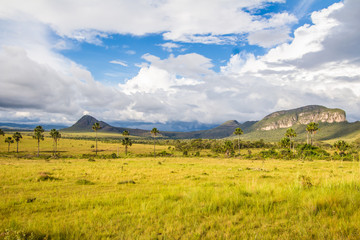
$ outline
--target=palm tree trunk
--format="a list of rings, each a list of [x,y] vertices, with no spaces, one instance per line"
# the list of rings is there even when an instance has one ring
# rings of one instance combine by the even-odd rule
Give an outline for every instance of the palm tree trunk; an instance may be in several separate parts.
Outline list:
[[[17,154],[18,152],[18,141],[17,143]]]
[[[295,153],[295,143],[293,141],[293,150]]]
[[[309,133],[307,131],[307,144],[309,144]]]
[[[39,146],[40,140],[38,138],[38,148],[37,157],[39,157]]]
[[[291,137],[289,137],[290,141],[289,148],[290,151],[291,149],[291,144],[292,140],[291,142]]]
[[[9,153],[10,146],[10,142],[8,145],[8,151]]]
[[[239,153],[240,156],[240,136],[238,139],[238,143]]]
[[[97,130],[96,132],[96,157],[97,155]]]
[[[57,152],[57,139],[55,139],[54,142],[55,143],[54,146],[54,156],[56,156]]]
[[[127,147],[129,146],[125,145],[125,154],[127,157]]]
[[[155,145],[155,137],[154,140],[154,158],[156,158]]]

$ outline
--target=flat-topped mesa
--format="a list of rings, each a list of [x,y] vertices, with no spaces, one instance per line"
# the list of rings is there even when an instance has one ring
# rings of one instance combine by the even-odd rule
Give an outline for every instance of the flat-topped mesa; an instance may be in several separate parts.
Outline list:
[[[338,109],[332,109],[317,105],[311,105],[295,109],[275,112],[265,117],[259,122],[254,126],[256,130],[272,130],[282,128],[288,128],[292,126],[297,124],[301,124],[305,125],[311,122],[322,122],[331,123],[346,122],[346,114],[344,110]]]

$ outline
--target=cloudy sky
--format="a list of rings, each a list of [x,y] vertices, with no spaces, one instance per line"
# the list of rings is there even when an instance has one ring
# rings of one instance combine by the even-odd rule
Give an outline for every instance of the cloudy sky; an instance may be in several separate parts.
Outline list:
[[[0,0],[0,122],[72,123],[85,114],[90,114],[99,119],[107,121],[143,121],[147,122],[194,121],[205,123],[221,123],[232,118],[240,121],[257,120],[274,111],[315,104],[344,109],[350,121],[360,120],[360,0],[134,0],[32,0]]]

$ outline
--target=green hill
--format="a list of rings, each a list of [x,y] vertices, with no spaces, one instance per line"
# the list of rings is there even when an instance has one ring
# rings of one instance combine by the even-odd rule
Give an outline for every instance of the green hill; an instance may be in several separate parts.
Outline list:
[[[352,123],[347,122],[333,123],[319,123],[319,131],[316,132],[315,136],[315,140],[323,141],[341,139],[345,140],[352,141],[360,137],[360,122],[359,121]],[[267,141],[277,142],[284,137],[287,128],[280,128],[266,131],[262,130],[254,130],[247,133],[241,136],[241,139],[246,140],[256,140],[263,139]],[[297,132],[296,141],[306,141],[307,135],[306,129],[306,125],[301,124],[297,124],[291,127]]]
[[[344,110],[338,109],[332,109],[317,105],[311,105],[300,108],[275,112],[263,118],[263,119],[252,126],[252,130],[272,130],[291,127],[298,124],[303,125],[307,124],[311,122],[333,123],[337,123],[346,122],[346,115]]]
[[[114,127],[106,123],[107,122],[100,121],[89,115],[84,115],[83,117],[78,120],[75,124],[70,127],[62,129],[61,130],[61,131],[66,132],[93,132],[92,128],[93,124],[97,122],[99,123],[101,128],[99,131],[100,132],[117,133],[121,133],[126,130],[132,133],[131,134],[131,135],[138,136],[143,136],[150,135],[149,131],[145,130],[138,129],[134,129],[118,127]]]

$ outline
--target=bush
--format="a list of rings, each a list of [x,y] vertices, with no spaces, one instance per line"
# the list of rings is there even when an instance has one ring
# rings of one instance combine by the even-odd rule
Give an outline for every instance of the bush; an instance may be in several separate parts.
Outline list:
[[[52,173],[46,172],[40,172],[39,175],[40,175],[37,180],[38,181],[51,181],[58,180],[60,179],[52,176],[51,177]]]
[[[96,184],[88,180],[84,179],[80,179],[76,181],[76,184],[81,185],[93,185]]]
[[[330,155],[329,153],[322,149],[316,146],[313,146],[309,144],[302,144],[297,147],[299,155],[299,157],[310,158],[310,159],[314,158],[321,159],[325,159],[329,157]]]
[[[117,183],[121,185],[122,184],[135,184],[135,181],[133,180],[124,180],[126,181],[121,181]]]
[[[165,150],[159,153],[156,154],[159,156],[163,156],[161,157],[168,156],[172,156],[172,154],[167,152]]]
[[[276,158],[278,157],[278,153],[273,149],[269,149],[271,150],[264,150],[259,153],[260,157],[265,158]]]
[[[281,150],[279,154],[279,158],[284,159],[291,159],[295,157],[294,153],[289,149],[283,149],[285,150]]]

